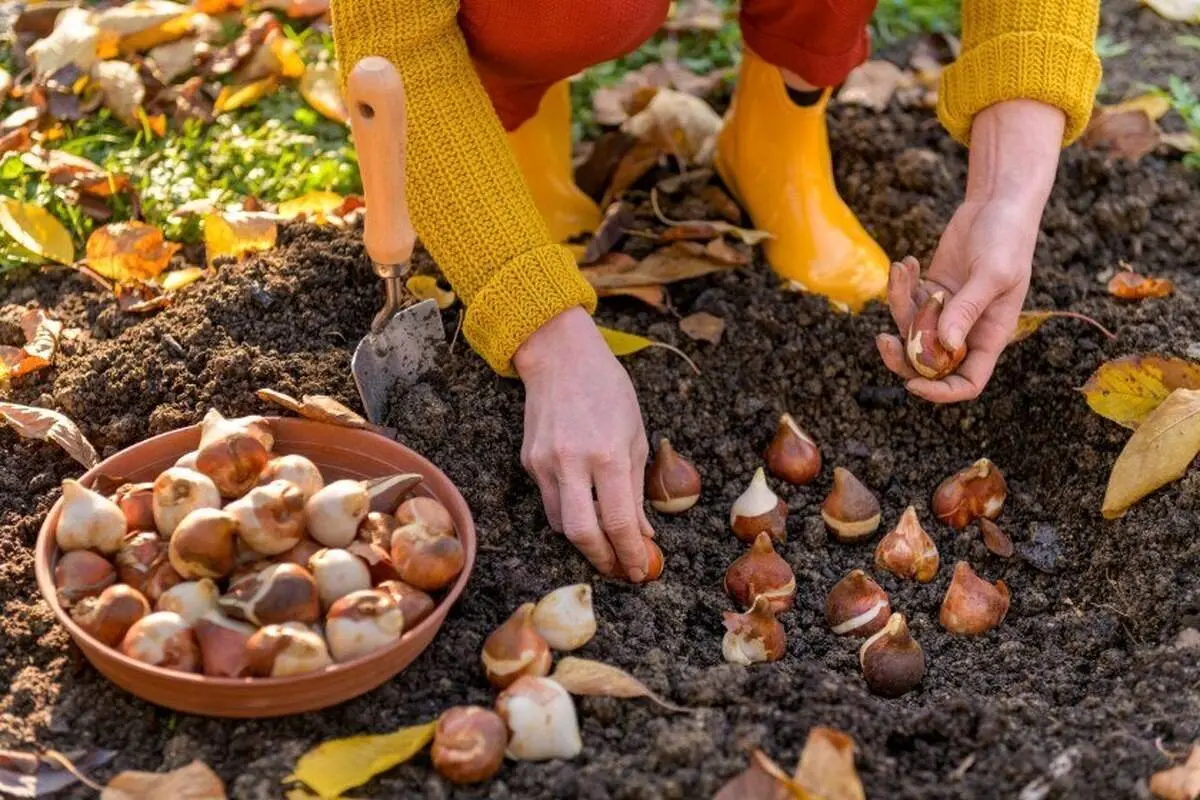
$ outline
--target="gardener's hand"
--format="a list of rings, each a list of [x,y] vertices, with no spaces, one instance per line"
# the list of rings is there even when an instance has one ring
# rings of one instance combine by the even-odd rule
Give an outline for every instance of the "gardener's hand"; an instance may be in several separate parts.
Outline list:
[[[612,354],[587,313],[580,307],[560,314],[534,333],[520,348],[512,361],[526,388],[525,425],[522,464],[539,485],[550,527],[564,534],[599,571],[609,576],[619,569],[635,583],[644,580],[648,565],[643,536],[654,536],[642,506],[648,445],[637,397],[627,373]]]
[[[977,114],[972,125],[968,184],[965,198],[943,234],[924,282],[919,277],[919,264],[911,257],[891,268],[888,293],[890,309],[902,336],[906,334],[917,304],[934,289],[944,288],[949,297],[938,324],[939,340],[951,351],[966,343],[969,352],[956,372],[939,381],[922,378],[905,361],[903,339],[882,333],[877,339],[878,350],[889,369],[907,379],[908,391],[937,404],[977,398],[989,381],[998,359],[1014,331],[1028,288],[1040,221],[1056,173],[1066,117],[1059,109],[1035,101],[1015,100],[997,104]]]

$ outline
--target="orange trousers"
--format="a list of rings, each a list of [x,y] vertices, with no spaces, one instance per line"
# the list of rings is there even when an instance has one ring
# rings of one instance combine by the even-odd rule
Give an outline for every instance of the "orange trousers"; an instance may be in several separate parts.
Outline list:
[[[462,0],[458,20],[480,77],[505,128],[512,131],[535,114],[543,94],[551,85],[591,66],[630,53],[653,35],[666,19],[670,0]],[[790,70],[817,87],[836,85],[868,55],[869,44],[866,26],[877,0],[741,0],[740,23],[745,45],[771,64]]]

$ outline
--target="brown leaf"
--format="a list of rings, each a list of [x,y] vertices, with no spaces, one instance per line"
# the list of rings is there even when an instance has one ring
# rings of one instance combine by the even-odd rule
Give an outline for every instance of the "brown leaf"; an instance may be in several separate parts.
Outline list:
[[[633,676],[614,666],[601,662],[568,656],[560,660],[551,678],[575,695],[600,696],[618,698],[632,698],[645,697],[665,709],[678,712],[689,712],[687,708],[666,701]]]
[[[208,61],[205,71],[211,78],[230,74],[253,56],[256,51],[261,48],[270,32],[279,29],[279,23],[272,13],[264,12],[254,17],[234,41],[215,51]]]
[[[794,779],[805,790],[821,800],[865,800],[866,795],[854,765],[855,745],[853,739],[843,732],[830,728],[817,726],[810,730]]]
[[[672,85],[671,75],[663,64],[654,62],[627,73],[615,84],[599,87],[593,94],[593,113],[595,121],[601,125],[612,126],[619,125],[646,106],[658,90]]]
[[[708,242],[705,246],[705,250],[708,255],[720,262],[733,266],[744,266],[750,263],[750,257],[722,238],[717,238]]]
[[[1113,360],[1100,365],[1081,389],[1093,411],[1102,416],[1128,428],[1135,428],[1176,389],[1200,389],[1200,364],[1176,358],[1166,358],[1154,355],[1136,355]]]
[[[163,272],[181,245],[165,241],[163,233],[159,228],[144,222],[130,221],[107,225],[93,231],[88,240],[86,259],[89,267],[101,275],[118,283],[145,281],[153,278]]]
[[[671,86],[680,91],[702,98],[706,98],[725,82],[732,79],[737,71],[733,68],[716,70],[704,75],[695,73],[674,59],[665,59],[662,65],[670,77]]]
[[[53,442],[59,446],[69,455],[88,469],[96,465],[99,460],[98,454],[73,421],[58,412],[47,409],[4,402],[0,402],[0,421],[7,423],[19,436]]]
[[[679,326],[683,333],[693,340],[705,341],[715,345],[719,344],[725,329],[725,323],[723,319],[706,312],[697,312],[680,319]]]
[[[626,231],[634,225],[635,219],[632,210],[626,205],[622,203],[615,203],[606,210],[604,218],[588,243],[581,263],[586,264],[593,263],[614,249],[626,237]]]
[[[56,150],[42,155],[31,153],[22,156],[22,161],[31,167],[45,172],[48,180],[55,185],[64,186],[95,197],[108,198],[131,187],[128,176],[111,173],[88,159],[62,151]]]
[[[1149,779],[1149,791],[1160,800],[1197,800],[1200,796],[1200,743],[1193,746],[1186,763],[1156,773]]]
[[[591,145],[588,153],[576,167],[574,173],[575,182],[586,194],[594,198],[602,197],[619,163],[636,142],[635,138],[617,130],[604,133]]]
[[[333,65],[321,63],[307,65],[298,90],[309,105],[328,119],[345,124],[349,122],[348,111],[339,88],[337,69]]]
[[[735,200],[718,186],[714,185],[705,185],[699,191],[699,197],[720,216],[730,223],[736,225],[740,223],[743,216],[742,209]]]
[[[116,753],[110,750],[96,750],[72,752],[67,754],[49,751],[39,755],[14,751],[0,750],[0,795],[24,798],[39,798],[54,795],[83,781],[95,788],[100,788],[91,783],[86,773],[111,761]]]
[[[103,95],[105,106],[110,109],[117,118],[129,127],[141,129],[141,120],[137,112],[141,109],[145,98],[146,90],[136,67],[126,62],[113,60],[99,63],[94,70],[97,82]]]
[[[149,313],[167,307],[172,302],[172,298],[154,285],[149,283],[117,283],[113,290],[120,310],[129,313]]]
[[[1176,389],[1139,425],[1114,464],[1101,510],[1106,519],[1122,517],[1134,503],[1165,485],[1183,476],[1200,450],[1200,390]]]
[[[1054,318],[1072,318],[1091,324],[1109,339],[1115,339],[1116,335],[1092,318],[1075,312],[1031,310],[1032,311],[1022,311],[1019,316],[1017,325],[1010,337],[1010,343],[1020,342],[1032,335],[1047,321]]]
[[[307,419],[356,429],[375,430],[376,428],[359,414],[332,398],[324,395],[305,395],[299,401],[284,393],[264,388],[256,391],[256,395],[260,400],[280,406]]]
[[[608,207],[659,163],[663,153],[657,145],[649,142],[637,141],[623,154],[613,171],[609,185],[601,202],[601,207]]]
[[[752,754],[750,765],[721,788],[712,800],[788,800],[797,796],[795,789],[791,786],[791,779],[759,749]]]
[[[897,90],[909,80],[905,73],[897,66],[886,60],[870,60],[855,68],[847,77],[837,97],[841,103],[864,106],[878,112],[885,110],[890,100]]]
[[[148,60],[152,63],[162,81],[169,84],[195,68],[199,57],[206,47],[199,38],[192,36],[153,48],[147,55]]]
[[[628,296],[640,301],[662,313],[668,312],[670,308],[667,299],[665,288],[660,285],[649,285],[645,286],[634,286],[596,290],[597,296],[601,298],[620,296]]]
[[[623,123],[622,129],[642,142],[654,145],[658,150],[674,155],[681,163],[706,165],[711,162],[717,135],[722,128],[723,120],[704,99],[672,89],[660,89],[645,107]]]
[[[709,240],[726,234],[733,235],[744,243],[753,246],[772,236],[764,231],[745,229],[721,220],[714,221],[706,220],[677,220],[669,218],[663,213],[659,205],[656,191],[651,193],[651,204],[656,217],[669,228],[659,236],[664,241],[695,240]]]
[[[1107,289],[1116,298],[1135,300],[1166,297],[1172,294],[1175,288],[1172,280],[1147,277],[1130,270],[1124,270],[1116,272],[1108,282]]]
[[[981,536],[986,548],[995,555],[1004,558],[1012,557],[1014,550],[1012,539],[991,520],[984,517],[979,520]]]
[[[201,761],[195,760],[185,767],[166,773],[155,773],[131,771],[122,772],[113,778],[100,795],[100,800],[200,800],[223,800],[227,797],[224,785],[220,778]]]
[[[680,240],[649,255],[632,269],[612,274],[588,274],[588,280],[594,287],[608,289],[632,286],[661,285],[694,278],[735,268],[726,262],[713,258],[701,244]]]
[[[27,343],[20,350],[24,355],[23,362],[10,370],[10,376],[16,377],[52,364],[63,329],[62,323],[49,317],[42,309],[35,308],[27,310],[21,320],[21,327]]]
[[[1115,157],[1136,161],[1154,149],[1160,141],[1162,133],[1157,123],[1144,107],[1135,107],[1128,110],[1096,108],[1081,139],[1081,143],[1085,148],[1102,150]]]
[[[31,138],[30,134],[32,126],[20,127],[0,136],[0,155],[10,152],[15,152],[28,150],[31,144]]]

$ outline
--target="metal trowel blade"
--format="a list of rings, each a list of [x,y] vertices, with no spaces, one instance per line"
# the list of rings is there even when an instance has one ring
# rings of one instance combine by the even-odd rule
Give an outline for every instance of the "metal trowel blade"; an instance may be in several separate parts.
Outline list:
[[[368,419],[375,424],[381,424],[386,411],[388,396],[394,386],[411,386],[436,363],[437,346],[445,342],[445,331],[436,301],[428,298],[394,314],[379,333],[370,333],[360,341],[352,357],[352,373]]]

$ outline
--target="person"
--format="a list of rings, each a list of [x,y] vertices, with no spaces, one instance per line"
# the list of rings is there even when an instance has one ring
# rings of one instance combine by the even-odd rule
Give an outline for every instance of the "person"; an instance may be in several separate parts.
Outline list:
[[[464,335],[494,370],[521,378],[526,392],[522,461],[540,489],[549,525],[567,536],[599,572],[642,581],[647,565],[642,536],[654,536],[642,504],[648,446],[636,392],[590,319],[597,300],[562,239],[596,227],[600,211],[571,182],[568,77],[591,65],[630,52],[654,33],[669,14],[666,0],[332,0],[333,32],[343,77],[364,56],[390,59],[403,75],[408,101],[408,186],[413,226],[466,305]],[[1094,47],[1100,0],[964,0],[962,53],[941,75],[937,114],[952,136],[970,146],[966,196],[942,235],[923,283],[914,260],[894,265],[863,229],[834,187],[824,112],[830,92],[869,52],[866,28],[875,0],[742,0],[739,14],[745,46],[733,102],[715,153],[718,170],[758,226],[774,235],[764,252],[774,271],[852,312],[885,293],[900,330],[905,330],[915,302],[935,283],[951,294],[939,323],[939,338],[952,349],[965,342],[970,353],[955,374],[937,382],[919,378],[906,366],[899,337],[883,334],[876,343],[886,366],[905,378],[910,392],[938,404],[972,399],[983,389],[1014,326],[1028,287],[1034,246],[1062,147],[1080,135],[1088,120],[1101,71]]]

